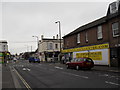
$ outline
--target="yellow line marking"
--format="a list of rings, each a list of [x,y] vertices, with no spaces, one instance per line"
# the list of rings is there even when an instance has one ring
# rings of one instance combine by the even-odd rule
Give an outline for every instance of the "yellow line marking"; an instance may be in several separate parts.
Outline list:
[[[28,90],[32,90],[32,89],[28,84],[17,71],[13,66],[13,68],[14,70],[21,80],[24,84]]]

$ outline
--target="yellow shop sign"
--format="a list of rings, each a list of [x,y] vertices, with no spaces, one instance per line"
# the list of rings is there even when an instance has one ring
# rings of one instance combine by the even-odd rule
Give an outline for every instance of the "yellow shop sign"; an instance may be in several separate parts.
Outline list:
[[[91,58],[93,60],[102,60],[102,52],[100,51],[98,52],[90,52],[80,53],[76,53],[76,58],[80,58],[87,57]]]
[[[74,52],[81,51],[91,50],[100,49],[104,49],[109,48],[109,44],[107,43],[105,44],[95,45],[91,46],[81,47],[77,48],[69,49],[62,50],[62,53]]]

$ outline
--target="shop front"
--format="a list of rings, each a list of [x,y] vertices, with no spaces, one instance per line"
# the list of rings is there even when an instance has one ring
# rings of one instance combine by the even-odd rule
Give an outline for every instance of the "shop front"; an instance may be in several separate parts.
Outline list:
[[[103,44],[89,46],[87,46],[76,48],[68,49],[61,51],[64,53],[68,53],[72,52],[72,58],[77,58],[88,57],[92,59],[94,61],[95,65],[110,65],[110,60],[109,56],[110,58],[109,44],[107,43]]]

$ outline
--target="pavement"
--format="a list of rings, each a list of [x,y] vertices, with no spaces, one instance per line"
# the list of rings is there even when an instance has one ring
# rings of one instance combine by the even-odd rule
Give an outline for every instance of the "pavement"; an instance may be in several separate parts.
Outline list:
[[[6,66],[2,65],[2,88],[3,90],[6,89],[12,88],[11,89],[15,88],[12,75],[10,69],[9,65]]]
[[[6,66],[2,65],[2,88],[3,90],[7,88],[15,88],[15,86],[11,72],[9,65]],[[91,69],[93,70],[100,71],[111,72],[116,73],[120,73],[120,68],[115,67],[103,66],[97,66],[99,65],[95,66]],[[65,64],[57,63],[53,63],[56,65],[54,66],[65,67]],[[52,64],[52,63],[51,62],[51,64]]]

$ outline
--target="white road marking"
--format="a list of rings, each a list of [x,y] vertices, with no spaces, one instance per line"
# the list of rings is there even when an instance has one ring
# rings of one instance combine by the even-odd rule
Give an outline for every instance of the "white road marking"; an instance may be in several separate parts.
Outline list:
[[[98,75],[100,76],[104,76],[109,78],[113,78],[120,79],[118,77],[120,76],[111,76],[107,74],[102,74],[104,75]]]
[[[24,71],[27,69],[25,68],[21,69]]]
[[[55,66],[55,68],[60,69],[64,69],[61,67]]]
[[[109,71],[116,72],[120,72],[117,70],[107,70]]]
[[[27,68],[28,71],[31,71],[31,69]]]
[[[108,77],[110,75],[106,74],[102,74],[104,75],[98,75],[100,76],[104,76]]]
[[[111,82],[105,81],[105,83],[116,85],[120,86],[120,84],[115,83]]]
[[[75,74],[64,72],[62,72],[62,73],[74,76],[87,79],[89,78],[86,76],[82,76]]]
[[[21,70],[26,71],[32,71],[28,68],[24,68]]]

